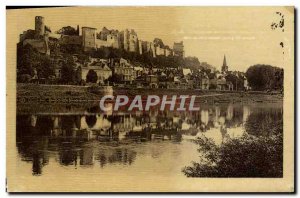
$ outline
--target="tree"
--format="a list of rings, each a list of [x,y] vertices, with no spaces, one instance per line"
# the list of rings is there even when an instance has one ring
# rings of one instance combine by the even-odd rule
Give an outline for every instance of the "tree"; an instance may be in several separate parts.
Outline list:
[[[123,75],[119,74],[115,74],[111,76],[106,80],[105,79],[105,84],[108,80],[108,82],[113,83],[121,83],[123,78]]]
[[[50,58],[47,56],[40,56],[39,59],[40,59],[40,63],[37,65],[36,70],[37,68],[37,73],[39,78],[49,78],[47,77],[51,76],[55,75],[55,68],[53,64],[51,64]]]
[[[244,88],[244,80],[241,76],[237,76],[233,74],[229,73],[230,74],[227,74],[225,78],[227,82],[231,82],[233,85],[233,89],[236,90],[243,90]]]
[[[62,53],[73,54],[80,54],[84,53],[82,51],[82,46],[80,45],[71,45],[63,44],[61,45],[60,46],[60,50]]]
[[[76,71],[75,74],[75,81],[76,83],[80,83],[82,80],[82,68],[79,66]]]
[[[57,32],[58,34],[69,35],[78,35],[78,34],[77,30],[73,27],[69,26],[64,26],[66,27],[63,27],[59,30]]]
[[[253,90],[278,90],[283,89],[283,84],[284,70],[280,68],[269,65],[254,65],[250,67],[249,67],[246,73],[246,76],[250,86],[251,86]]]
[[[164,48],[164,44],[162,40],[163,39],[157,38],[155,38],[153,42],[154,44],[162,48],[163,46]]]
[[[184,66],[187,67],[191,68],[192,69],[200,69],[200,63],[197,57],[187,57],[185,58],[184,59]]]
[[[71,84],[75,82],[75,65],[74,61],[72,57],[67,57],[65,62],[63,63],[61,71],[61,81],[64,83],[68,83],[68,84],[72,83]]]
[[[17,55],[17,62],[18,76],[23,74],[27,74],[31,76],[33,76],[35,69],[37,72],[37,74],[39,78],[47,78],[51,76],[55,75],[55,69],[53,63],[52,65],[50,59],[47,55],[40,53],[30,45],[28,44],[24,46],[20,44],[19,46],[18,44]]]
[[[89,83],[89,82],[93,83],[97,83],[98,78],[97,74],[94,70],[90,69],[92,70],[89,70],[87,75],[86,78],[86,82]]]

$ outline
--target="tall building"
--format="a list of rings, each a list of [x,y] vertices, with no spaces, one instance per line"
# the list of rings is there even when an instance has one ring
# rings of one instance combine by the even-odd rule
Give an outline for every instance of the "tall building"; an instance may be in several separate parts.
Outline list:
[[[177,56],[184,57],[184,48],[183,41],[182,41],[178,43],[174,42],[174,44],[173,48],[174,56]]]
[[[221,70],[223,72],[228,72],[228,66],[226,61],[226,57],[224,54],[223,64]]]
[[[122,48],[127,51],[132,52],[139,52],[139,43],[137,34],[133,29],[129,30],[127,29],[122,32],[121,33],[121,38],[120,36],[122,43]]]
[[[103,47],[107,47],[120,48],[121,43],[120,34],[118,30],[113,30],[115,29],[110,30],[105,27],[103,27],[99,34],[97,34],[96,44],[97,46],[95,47],[99,48],[103,46]]]
[[[82,27],[82,43],[84,51],[87,51],[96,47],[96,28],[86,27]]]
[[[35,26],[36,38],[40,38],[40,36],[44,36],[45,32],[45,30],[44,17],[40,16],[36,16],[35,19]]]
[[[48,43],[50,35],[49,36],[49,32],[45,32],[45,28],[44,17],[40,16],[36,16],[35,19],[35,29],[33,30],[29,29],[29,30],[23,32],[20,36],[20,43],[22,46],[29,45],[36,49],[39,52],[45,54],[50,55],[49,43]]]

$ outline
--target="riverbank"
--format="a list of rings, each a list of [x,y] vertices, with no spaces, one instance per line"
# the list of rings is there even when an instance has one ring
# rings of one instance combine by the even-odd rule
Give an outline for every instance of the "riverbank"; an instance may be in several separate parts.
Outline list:
[[[148,96],[146,95],[156,95],[160,96],[165,95],[171,96],[172,95],[197,95],[197,102],[210,103],[214,104],[215,103],[255,102],[259,103],[268,102],[279,102],[283,100],[283,95],[279,93],[251,92],[218,91],[210,90],[175,89],[145,89],[147,88],[140,89],[118,88],[90,86],[61,85],[49,85],[27,84],[17,84],[17,104],[48,103],[64,103],[77,104],[91,102],[93,103],[99,101],[102,96],[106,94],[122,95],[126,95],[129,97],[133,97],[136,95]]]
[[[281,102],[283,99],[283,94],[279,93],[255,92],[228,91],[204,90],[182,89],[134,89],[114,88],[114,95],[126,95],[129,97],[133,97],[136,95],[140,95],[144,96],[151,95],[156,95],[160,96],[165,95],[171,96],[172,95],[189,95],[189,96],[193,95],[197,95],[197,102],[210,103],[215,104],[213,103],[247,102],[255,102],[259,103],[266,102],[270,103],[275,102]]]

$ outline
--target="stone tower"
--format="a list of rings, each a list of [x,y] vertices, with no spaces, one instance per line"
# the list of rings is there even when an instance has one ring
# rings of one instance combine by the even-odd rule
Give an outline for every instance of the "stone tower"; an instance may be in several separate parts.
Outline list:
[[[35,19],[35,29],[36,37],[44,36],[45,30],[44,17],[40,16],[36,16]]]
[[[224,55],[223,63],[221,71],[224,72],[228,72],[228,68],[226,60],[226,56]]]
[[[77,25],[77,27],[76,32],[79,37],[80,34],[79,25]]]
[[[128,41],[129,33],[128,29],[125,29],[124,32],[123,38],[123,42],[124,50],[128,51],[129,49],[129,45]]]
[[[174,42],[173,48],[174,54],[174,56],[179,56],[183,58],[184,58],[185,54],[184,53],[184,48],[183,41],[182,41],[178,43]]]
[[[92,49],[96,48],[96,28],[86,27],[82,27],[82,43],[84,51],[88,51]]]

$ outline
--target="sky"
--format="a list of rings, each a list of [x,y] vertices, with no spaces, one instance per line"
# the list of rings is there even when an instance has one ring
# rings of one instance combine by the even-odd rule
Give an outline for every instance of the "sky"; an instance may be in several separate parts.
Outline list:
[[[9,31],[14,34],[15,41],[8,41],[18,43],[19,34],[28,29],[34,29],[34,17],[38,15],[45,17],[45,24],[50,27],[52,31],[56,31],[64,26],[87,26],[97,28],[98,33],[104,26],[110,29],[116,29],[120,30],[129,29],[133,29],[137,32],[139,39],[151,41],[155,38],[161,38],[164,43],[172,47],[174,42],[184,41],[185,56],[197,56],[200,62],[206,62],[214,66],[220,70],[225,55],[230,70],[246,71],[249,66],[256,64],[268,64],[280,67],[285,67],[286,59],[292,59],[294,42],[293,35],[293,9],[282,7],[117,7],[83,7],[53,8],[10,10],[7,11],[7,23],[13,23],[14,31]],[[281,18],[276,12],[281,12],[284,16],[285,22],[284,33],[280,27],[272,31],[271,26],[272,22],[278,23]],[[280,47],[280,42],[284,42],[284,48]]]

